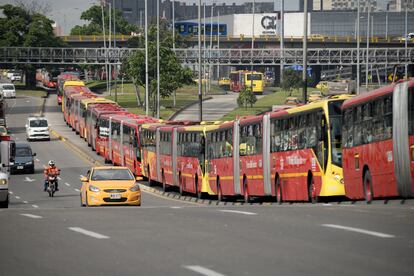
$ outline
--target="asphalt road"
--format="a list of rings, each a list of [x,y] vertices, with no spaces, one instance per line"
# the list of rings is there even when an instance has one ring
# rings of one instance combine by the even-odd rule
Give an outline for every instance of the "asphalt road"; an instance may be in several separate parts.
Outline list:
[[[35,175],[12,175],[10,189],[12,193],[10,209],[0,209],[0,275],[246,275],[412,275],[414,271],[414,204],[376,204],[369,206],[362,204],[293,204],[277,205],[210,206],[168,199],[147,193],[143,193],[143,203],[141,207],[113,207],[79,208],[79,178],[92,165],[64,142],[54,139],[49,142],[30,142],[37,155]],[[24,125],[27,114],[37,112],[40,105],[40,99],[20,98],[9,100],[8,124],[16,140],[25,140]],[[42,166],[52,158],[62,170],[60,185],[61,191],[53,198],[49,198],[42,190]],[[48,101],[47,114],[51,119],[54,128],[65,128],[58,109],[53,107],[53,101]],[[70,130],[67,134],[82,151],[89,150]]]

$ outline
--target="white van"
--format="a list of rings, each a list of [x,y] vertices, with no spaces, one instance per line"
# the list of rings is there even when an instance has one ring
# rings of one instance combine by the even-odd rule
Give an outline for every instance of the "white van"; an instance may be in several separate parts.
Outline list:
[[[37,116],[29,116],[27,120],[26,127],[27,139],[28,141],[35,140],[50,140],[49,125],[47,120],[45,117]]]
[[[16,92],[14,84],[10,83],[0,83],[0,91],[2,94],[3,98],[16,98]]]

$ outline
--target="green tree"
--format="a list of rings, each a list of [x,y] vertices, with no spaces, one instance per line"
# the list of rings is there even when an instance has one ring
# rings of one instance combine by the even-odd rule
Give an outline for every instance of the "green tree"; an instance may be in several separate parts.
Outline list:
[[[55,47],[64,46],[64,42],[59,38],[54,35],[52,25],[53,21],[49,19],[44,15],[38,12],[41,11],[34,6],[17,5],[19,6],[17,6],[8,4],[0,6],[0,11],[2,11],[4,16],[0,17],[0,47]],[[21,66],[16,66],[16,68],[24,70],[26,73],[26,86],[35,86],[35,70],[33,66],[29,65],[23,65]]]
[[[77,25],[72,28],[70,34],[73,35],[102,35],[102,13],[101,6],[95,5],[82,13],[80,18],[84,20],[88,21],[88,23],[83,25]],[[116,34],[129,34],[136,31],[136,26],[129,23],[123,18],[121,10],[115,9],[115,14]],[[104,8],[105,31],[108,35],[109,27],[109,17],[108,8]],[[112,25],[113,23],[113,17],[112,19]]]
[[[246,88],[241,90],[239,95],[237,99],[238,106],[240,107],[244,107],[247,108],[249,104],[252,108],[255,103],[256,103],[257,99],[256,95],[252,92],[250,88]]]
[[[167,28],[167,24],[163,21],[160,28],[160,95],[163,99],[168,97],[179,88],[187,84],[193,83],[191,70],[187,68],[183,68],[175,54],[170,47],[172,44],[172,39],[171,34]],[[149,41],[148,45],[149,63],[149,93],[150,101],[149,106],[155,111],[157,83],[157,71],[156,66],[157,62],[156,41],[156,25],[151,25],[149,29]],[[126,60],[124,60],[123,66],[126,73],[133,81],[136,86],[142,86],[145,88],[145,51],[137,51]],[[139,47],[144,47],[144,40],[140,38],[136,41]],[[139,97],[139,93],[137,93],[137,104],[142,106],[142,101]]]
[[[288,70],[284,70],[283,77],[283,81],[281,84],[281,88],[286,91],[288,91],[288,94],[290,97],[293,89],[298,89],[303,86],[302,76],[301,75],[301,71],[297,71],[290,69],[286,69]]]
[[[52,25],[53,21],[49,19],[45,16],[39,13],[35,12],[32,13],[21,6],[16,6],[7,4],[0,6],[0,10],[3,10],[4,17],[0,17],[0,46],[3,47],[21,46],[30,47],[54,47],[63,46],[64,44],[62,40],[54,35]]]

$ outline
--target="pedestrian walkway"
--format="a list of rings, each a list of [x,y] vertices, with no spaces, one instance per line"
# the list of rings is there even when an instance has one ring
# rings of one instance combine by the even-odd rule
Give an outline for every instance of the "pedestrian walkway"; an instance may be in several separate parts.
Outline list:
[[[237,107],[237,101],[238,93],[229,92],[228,94],[222,95],[211,95],[212,99],[204,101],[202,106],[203,110],[203,121],[215,121],[221,119],[225,115],[230,112]],[[182,120],[199,121],[199,107],[198,103],[196,103],[181,111],[173,120]]]

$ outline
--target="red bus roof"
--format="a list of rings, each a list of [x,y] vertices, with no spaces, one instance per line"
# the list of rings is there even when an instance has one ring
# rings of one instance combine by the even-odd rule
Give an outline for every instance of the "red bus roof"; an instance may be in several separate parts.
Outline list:
[[[353,99],[346,100],[342,106],[342,109],[345,109],[351,106],[356,105],[360,103],[366,102],[385,95],[392,93],[395,86],[400,83],[405,82],[404,80],[400,80],[400,81],[391,84],[377,89],[357,96],[352,98]],[[414,78],[409,78],[408,83],[409,87],[413,87],[414,85]]]

